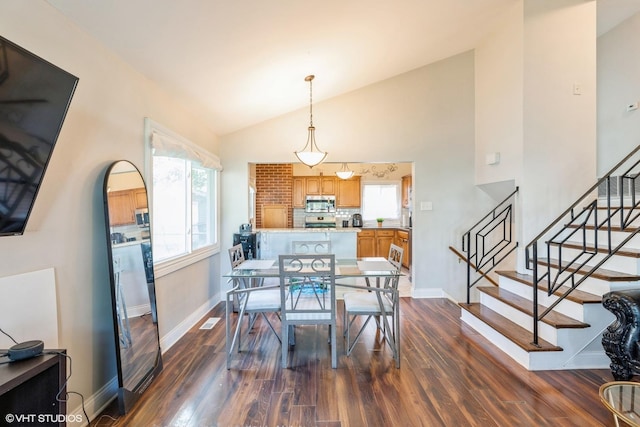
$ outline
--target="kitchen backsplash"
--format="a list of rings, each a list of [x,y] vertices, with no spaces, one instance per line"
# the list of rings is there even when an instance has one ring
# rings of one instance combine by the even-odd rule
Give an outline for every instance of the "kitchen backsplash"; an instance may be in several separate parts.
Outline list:
[[[136,225],[125,225],[123,226],[111,227],[111,233],[123,233],[126,239],[136,238],[134,240],[144,240],[149,238],[149,228],[143,228]]]

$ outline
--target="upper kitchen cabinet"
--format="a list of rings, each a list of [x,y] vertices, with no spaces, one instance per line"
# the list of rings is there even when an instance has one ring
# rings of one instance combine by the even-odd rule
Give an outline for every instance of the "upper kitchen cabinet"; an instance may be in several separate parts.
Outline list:
[[[147,205],[146,188],[136,188],[131,190],[124,190],[110,191],[108,195],[109,206],[110,224],[113,226],[127,225],[136,223],[135,213],[136,209],[143,209],[148,207]]]
[[[110,224],[113,226],[126,225],[135,223],[136,198],[133,190],[122,190],[120,191],[113,191],[109,192],[108,197],[110,209],[109,208]]]
[[[147,193],[145,188],[139,188],[132,190],[134,198],[135,204],[135,208],[138,209],[148,208],[147,199]]]
[[[306,195],[336,195],[336,181],[335,177],[331,176],[309,176],[305,178],[306,180]]]
[[[402,185],[401,183],[402,191],[402,208],[410,208],[411,199],[412,179],[412,175],[407,175],[402,177]]]
[[[336,178],[332,176],[331,177],[321,176],[321,187],[322,195],[336,195],[337,186],[336,185]]]
[[[305,177],[293,177],[292,188],[292,204],[293,208],[305,208],[306,185],[306,181]]]
[[[359,208],[361,205],[361,189],[360,176],[356,176],[346,180],[338,179],[336,185],[337,183],[336,206],[339,208]]]
[[[320,176],[312,176],[310,177],[305,177],[305,183],[306,195],[321,195],[321,181]]]
[[[305,183],[305,195],[336,195],[336,178],[331,176],[308,176],[306,177],[294,177],[294,192],[296,191],[295,187],[296,183],[295,179],[304,179]]]

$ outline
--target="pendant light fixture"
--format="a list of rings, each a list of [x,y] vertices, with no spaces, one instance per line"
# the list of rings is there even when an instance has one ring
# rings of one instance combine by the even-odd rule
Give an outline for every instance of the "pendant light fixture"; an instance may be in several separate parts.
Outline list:
[[[354,171],[350,170],[349,169],[347,163],[342,163],[342,169],[334,173],[341,179],[347,179],[351,178],[354,174]]]
[[[300,161],[311,168],[323,162],[328,153],[320,151],[317,146],[315,140],[315,128],[313,125],[312,102],[312,80],[314,79],[314,75],[310,75],[305,78],[305,81],[309,82],[310,92],[310,123],[308,129],[308,138],[306,144],[302,150],[295,152],[296,155]]]

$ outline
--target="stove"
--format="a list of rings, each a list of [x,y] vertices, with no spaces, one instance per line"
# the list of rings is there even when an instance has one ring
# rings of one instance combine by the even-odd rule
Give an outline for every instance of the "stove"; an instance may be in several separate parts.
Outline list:
[[[331,215],[327,215],[323,216],[305,216],[305,228],[336,228],[336,220],[335,216]]]

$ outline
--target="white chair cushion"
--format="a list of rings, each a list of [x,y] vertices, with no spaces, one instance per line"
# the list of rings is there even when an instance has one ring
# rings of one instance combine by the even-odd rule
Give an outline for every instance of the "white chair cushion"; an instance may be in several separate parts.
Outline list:
[[[345,310],[351,313],[380,313],[380,307],[378,299],[375,292],[348,292],[350,293],[345,293],[343,297]],[[392,305],[388,298],[381,296],[385,312],[390,313],[392,310]]]
[[[261,290],[250,292],[246,303],[246,310],[279,310],[281,306],[281,302],[280,291],[277,289],[268,289],[264,290]]]

